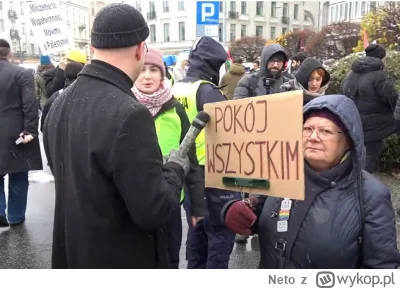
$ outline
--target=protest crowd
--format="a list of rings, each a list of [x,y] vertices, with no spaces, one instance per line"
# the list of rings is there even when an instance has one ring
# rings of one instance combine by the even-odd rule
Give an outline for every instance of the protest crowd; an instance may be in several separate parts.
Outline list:
[[[150,29],[141,13],[129,4],[106,5],[95,17],[91,33],[91,48],[94,55],[88,63],[85,52],[72,48],[56,67],[51,63],[49,57],[42,54],[36,75],[10,62],[12,51],[8,42],[0,38],[0,176],[0,227],[17,227],[24,223],[29,189],[28,172],[43,169],[38,132],[43,134],[44,151],[55,182],[55,205],[51,264],[54,269],[102,268],[153,269],[179,269],[181,246],[186,248],[187,269],[227,269],[235,242],[244,244],[250,236],[258,235],[261,257],[259,265],[260,269],[395,269],[400,267],[400,254],[397,245],[396,221],[389,188],[374,175],[384,139],[397,132],[400,119],[400,99],[392,81],[385,70],[386,49],[381,44],[370,44],[365,50],[365,55],[354,62],[351,71],[342,79],[341,89],[334,94],[326,95],[331,75],[320,61],[300,52],[290,59],[284,47],[276,43],[264,46],[250,73],[246,73],[241,60],[236,58],[226,74],[220,75],[220,68],[226,64],[228,55],[224,47],[208,36],[198,38],[187,57],[181,57],[173,71],[167,70],[161,50],[146,44]],[[215,108],[218,129],[230,124],[218,116],[227,115],[228,106],[233,119],[228,129],[250,131],[248,127],[263,133],[268,127],[283,128],[290,126],[301,133],[300,143],[277,142],[244,143],[240,146],[229,139],[230,160],[221,160],[222,146],[215,145],[214,170],[227,173],[239,162],[242,176],[251,174],[242,162],[253,163],[253,171],[257,169],[257,160],[249,154],[250,150],[265,150],[268,155],[274,150],[282,150],[282,169],[272,161],[267,164],[272,190],[275,180],[271,171],[282,179],[303,175],[303,200],[276,195],[254,194],[235,187],[208,186],[207,169],[210,165],[209,136],[202,130],[184,154],[180,152],[201,112],[225,104],[225,110]],[[282,95],[283,99],[296,95],[298,106],[290,108],[273,123],[267,121],[268,107]],[[187,244],[182,244],[182,222],[188,220]],[[251,118],[252,111],[265,113],[265,124]],[[5,175],[9,178],[8,199],[5,194]],[[290,164],[297,157],[298,168],[293,170]],[[288,116],[298,113],[298,124]],[[233,118],[244,113],[244,121]],[[289,59],[292,66],[289,74]]]

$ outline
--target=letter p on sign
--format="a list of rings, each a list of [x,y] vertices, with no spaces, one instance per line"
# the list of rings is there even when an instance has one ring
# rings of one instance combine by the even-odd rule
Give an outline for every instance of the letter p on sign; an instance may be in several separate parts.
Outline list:
[[[204,22],[206,21],[206,17],[212,17],[215,13],[215,8],[213,4],[209,3],[202,3],[201,16],[202,14],[201,18],[202,22]]]

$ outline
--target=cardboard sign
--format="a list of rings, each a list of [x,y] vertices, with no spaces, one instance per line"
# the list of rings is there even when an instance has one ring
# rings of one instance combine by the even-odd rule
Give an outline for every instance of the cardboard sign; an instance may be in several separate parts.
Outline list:
[[[70,48],[73,44],[72,38],[69,33],[66,21],[63,16],[66,13],[62,13],[59,5],[59,1],[51,1],[42,0],[38,1],[25,2],[25,10],[27,13],[27,18],[32,28],[33,33],[39,44],[43,55],[55,54],[56,53]]]
[[[241,191],[256,194],[260,194],[300,200],[304,200],[304,165],[302,143],[303,111],[303,91],[293,91],[284,93],[215,103],[205,104],[204,109],[210,116],[210,121],[205,129],[206,141],[206,156],[205,179],[206,187],[218,188],[226,190]],[[246,179],[268,179],[270,183],[270,189],[228,187],[223,184],[222,177],[234,177]]]

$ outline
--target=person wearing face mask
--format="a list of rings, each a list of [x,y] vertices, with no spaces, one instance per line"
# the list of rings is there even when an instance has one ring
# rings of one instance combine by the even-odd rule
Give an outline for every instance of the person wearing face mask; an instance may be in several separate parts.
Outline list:
[[[319,61],[313,58],[306,58],[302,63],[299,68],[294,78],[285,83],[280,87],[280,91],[283,92],[295,90],[303,90],[304,97],[303,100],[304,105],[306,104],[314,98],[319,96],[324,95],[329,85],[330,75],[326,69],[322,65]]]
[[[167,226],[176,214],[183,185],[190,168],[189,158],[180,156],[173,148],[165,163],[160,150],[154,121],[149,109],[138,102],[131,90],[134,82],[141,73],[147,49],[145,42],[149,35],[149,28],[142,14],[135,8],[127,4],[115,3],[104,7],[96,14],[91,32],[91,43],[94,54],[91,63],[85,66],[73,83],[55,99],[44,123],[44,146],[47,158],[55,180],[55,208],[52,257],[52,268],[61,269],[107,268],[112,269],[146,269],[169,268]]]
[[[235,234],[228,229],[221,221],[220,216],[223,205],[232,200],[240,199],[240,193],[212,188],[205,188],[206,203],[208,210],[208,214],[203,221],[194,226],[189,222],[189,227],[186,246],[186,253],[188,264],[188,269],[227,269],[229,263],[230,255],[233,249]],[[198,112],[203,110],[204,104],[215,102],[225,101],[226,99],[218,87],[220,67],[224,64],[228,57],[224,47],[212,38],[207,36],[204,36],[197,39],[189,55],[189,66],[186,77],[180,82],[176,82],[172,89],[172,93],[182,104],[186,111],[191,123],[194,119]],[[203,175],[204,181],[205,151],[205,135],[203,130],[196,139],[196,153]],[[193,216],[189,193],[184,202],[184,206],[189,220]]]
[[[239,82],[234,93],[233,99],[239,99],[248,97],[261,96],[280,92],[280,87],[283,83],[288,81],[289,79],[283,76],[282,73],[288,58],[284,48],[278,44],[271,44],[264,47],[261,56],[261,63],[260,70],[255,74],[245,75]]]
[[[389,188],[373,176],[362,169],[364,157],[364,136],[359,113],[353,101],[343,95],[325,95],[312,100],[303,108],[303,139],[305,183],[305,200],[301,201],[272,197],[252,196],[250,200],[233,202],[225,206],[222,217],[228,227],[235,232],[248,235],[258,233],[261,257],[259,269],[393,269],[400,267],[400,254],[397,248],[396,222]]]
[[[137,100],[149,109],[155,121],[156,130],[161,151],[165,160],[167,159],[172,149],[178,149],[180,144],[184,138],[189,129],[190,125],[187,115],[183,107],[172,95],[169,80],[165,75],[166,73],[165,66],[163,65],[162,52],[155,48],[149,47],[145,60],[143,68],[132,89]],[[193,145],[189,152],[189,157],[191,162],[190,169],[186,179],[187,192],[191,193],[191,219],[193,227],[205,214],[204,189],[204,183],[197,159],[195,145]],[[180,206],[178,206],[170,223],[168,229],[168,247],[171,269],[179,269],[179,256],[182,239],[182,223]],[[181,199],[181,204],[184,199],[184,194],[182,190]]]

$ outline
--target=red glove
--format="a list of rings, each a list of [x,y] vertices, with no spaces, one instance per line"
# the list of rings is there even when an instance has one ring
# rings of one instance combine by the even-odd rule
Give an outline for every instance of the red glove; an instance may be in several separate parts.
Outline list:
[[[225,218],[225,222],[227,227],[232,231],[239,234],[244,235],[251,235],[252,233],[251,228],[257,219],[257,217],[247,203],[241,201],[237,201],[230,206],[226,213]]]

